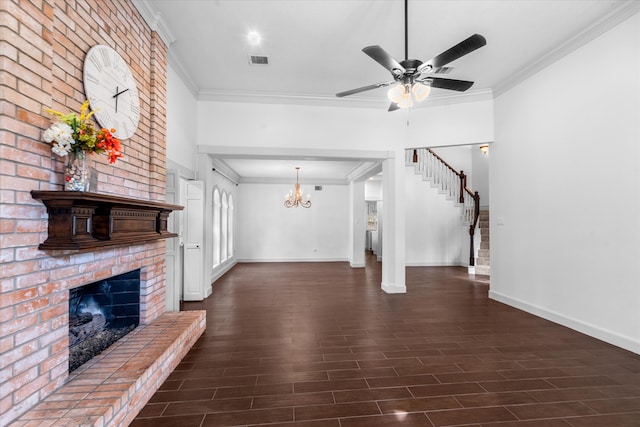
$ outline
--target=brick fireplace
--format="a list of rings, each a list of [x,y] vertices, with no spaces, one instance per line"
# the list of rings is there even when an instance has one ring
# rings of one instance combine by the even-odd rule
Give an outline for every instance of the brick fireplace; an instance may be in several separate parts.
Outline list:
[[[133,411],[150,396],[145,384],[129,375],[131,366],[153,386],[157,386],[176,364],[182,350],[176,351],[176,345],[188,346],[202,331],[203,319],[193,314],[165,313],[165,240],[131,242],[111,246],[74,250],[38,249],[48,237],[48,214],[43,202],[32,197],[31,191],[57,191],[63,189],[62,159],[52,153],[50,145],[42,141],[42,133],[52,121],[46,110],[77,111],[85,98],[82,77],[84,56],[93,45],[104,44],[113,47],[132,67],[140,95],[140,124],[134,136],[122,142],[125,157],[112,164],[98,155],[88,156],[96,177],[96,193],[133,198],[140,201],[161,202],[165,200],[166,166],[165,151],[167,46],[158,33],[150,28],[130,0],[80,0],[72,2],[64,0],[8,0],[0,2],[4,43],[0,81],[4,93],[0,114],[0,261],[2,267],[0,285],[0,426],[8,425],[22,415],[26,416],[55,397],[73,390],[91,366],[83,367],[69,377],[68,366],[69,291],[77,287],[140,269],[140,327],[116,344],[110,355],[137,354],[137,363],[125,360],[84,395],[98,389],[125,370],[131,386],[113,400],[127,402]],[[120,410],[119,403],[107,402],[109,406],[96,419],[106,425],[117,425],[131,415],[120,411],[117,419],[107,417]],[[158,333],[174,337],[174,343],[165,342]],[[71,417],[75,408],[64,409]],[[134,346],[133,353],[124,346]],[[174,359],[165,358],[172,351]],[[164,342],[160,348],[153,342]]]

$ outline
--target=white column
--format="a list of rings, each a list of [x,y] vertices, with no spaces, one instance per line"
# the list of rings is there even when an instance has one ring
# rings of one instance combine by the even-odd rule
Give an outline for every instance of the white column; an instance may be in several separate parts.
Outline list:
[[[405,274],[405,217],[404,194],[404,150],[398,150],[395,157],[383,161],[383,197],[384,201],[382,239],[382,290],[388,293],[406,293]]]
[[[364,181],[353,181],[349,184],[350,194],[350,235],[349,254],[350,264],[352,268],[365,267],[365,258],[364,260],[365,248],[366,226],[364,221],[365,215],[365,200]]]

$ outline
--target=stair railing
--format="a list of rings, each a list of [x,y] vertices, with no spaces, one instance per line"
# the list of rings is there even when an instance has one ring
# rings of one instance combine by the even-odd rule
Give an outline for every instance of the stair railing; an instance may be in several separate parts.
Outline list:
[[[425,179],[429,180],[450,198],[463,205],[463,220],[469,224],[470,248],[469,266],[475,266],[474,234],[478,223],[480,212],[480,197],[477,191],[473,192],[467,185],[467,177],[463,171],[458,172],[452,167],[430,148],[419,148],[412,151],[407,150],[407,163],[413,163],[417,170],[416,171],[422,174]]]

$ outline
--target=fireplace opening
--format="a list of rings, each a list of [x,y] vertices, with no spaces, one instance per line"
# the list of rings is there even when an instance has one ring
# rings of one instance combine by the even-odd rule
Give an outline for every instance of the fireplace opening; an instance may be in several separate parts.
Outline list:
[[[69,372],[73,371],[103,351],[119,339],[123,337],[139,325],[140,313],[140,269],[136,270],[76,288],[70,290],[69,309]]]

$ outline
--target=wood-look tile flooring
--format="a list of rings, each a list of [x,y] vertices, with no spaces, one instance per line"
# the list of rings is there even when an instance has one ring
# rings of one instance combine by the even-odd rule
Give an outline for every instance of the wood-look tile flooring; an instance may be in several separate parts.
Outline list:
[[[132,427],[251,426],[255,425],[321,427],[433,426],[532,427],[611,427],[640,426],[640,356],[488,299],[488,281],[476,280],[460,267],[407,268],[407,295],[389,295],[380,290],[381,276],[380,265],[369,255],[366,269],[351,269],[347,263],[301,263],[239,264],[215,284],[213,295],[201,303],[186,303],[184,309],[207,309],[207,330],[135,420]]]

